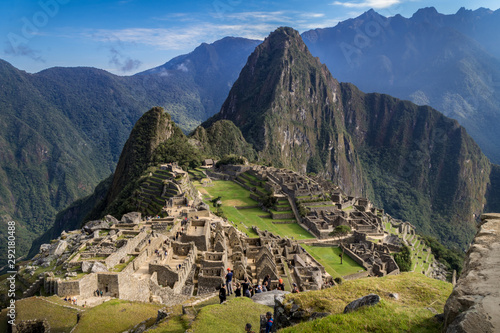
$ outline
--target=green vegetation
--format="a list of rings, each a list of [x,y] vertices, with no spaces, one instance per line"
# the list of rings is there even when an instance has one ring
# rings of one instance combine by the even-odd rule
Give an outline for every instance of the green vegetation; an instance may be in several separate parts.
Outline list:
[[[399,267],[401,272],[408,272],[412,270],[413,262],[412,264],[411,252],[409,247],[403,244],[400,252],[394,254],[394,259]]]
[[[250,299],[245,297],[229,298],[226,304],[220,305],[210,305],[202,308],[191,328],[194,333],[224,333],[243,332],[246,323],[251,323],[253,328],[257,330],[260,326],[260,314],[264,314],[268,311],[273,311],[272,308],[254,302]]]
[[[245,157],[232,154],[228,154],[230,155],[226,155],[218,161],[217,160],[216,167],[220,167],[222,165],[228,165],[232,164],[235,165],[242,164],[246,164],[248,161]]]
[[[326,247],[314,246],[303,244],[301,246],[317,260],[321,264],[324,266],[326,271],[333,277],[341,277],[357,273],[360,271],[364,271],[365,269],[354,261],[348,256],[344,254],[343,257],[342,263],[341,265],[340,255],[342,254],[342,250],[337,247]]]
[[[399,275],[380,278],[369,278],[350,281],[345,281],[339,286],[319,291],[287,295],[286,299],[292,299],[308,313],[317,312],[329,312],[333,314],[328,317],[303,323],[283,330],[283,332],[380,332],[439,332],[441,328],[441,323],[434,319],[434,313],[426,308],[431,307],[439,313],[443,312],[444,305],[452,290],[452,284],[426,277],[418,273],[403,273]],[[364,308],[346,315],[342,314],[344,307],[353,300],[371,293],[379,295],[382,299],[381,304],[368,308]],[[388,297],[389,293],[398,293],[400,297],[397,301]]]
[[[128,330],[140,322],[153,317],[152,323],[156,318],[157,312],[162,306],[150,303],[146,303],[123,301],[115,298],[96,307],[90,308],[83,313],[77,327],[74,332],[77,333],[98,332],[107,333],[122,332]]]
[[[436,259],[445,265],[449,271],[456,270],[457,272],[458,277],[462,271],[465,254],[462,252],[453,251],[449,249],[444,247],[436,238],[429,236],[423,236],[426,245],[430,247],[432,252]]]

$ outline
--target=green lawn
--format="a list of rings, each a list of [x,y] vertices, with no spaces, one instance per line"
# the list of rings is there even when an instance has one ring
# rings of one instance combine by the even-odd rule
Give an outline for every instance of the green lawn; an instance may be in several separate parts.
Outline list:
[[[234,182],[228,181],[214,181],[212,187],[198,187],[198,190],[212,198],[221,197],[223,211],[228,220],[235,222],[238,228],[251,237],[256,235],[251,229],[252,226],[256,226],[262,230],[267,230],[275,233],[283,237],[293,237],[296,239],[310,239],[315,237],[297,224],[273,224],[271,218],[260,217],[260,216],[270,215],[259,208],[243,209],[238,210],[233,206],[255,206],[259,203],[250,198],[250,192]]]
[[[311,246],[303,244],[302,247],[324,266],[327,272],[333,277],[345,276],[353,274],[365,269],[350,258],[348,255],[344,254],[343,260],[343,264],[340,264],[340,259],[339,255],[342,251],[337,247],[325,247]]]
[[[122,332],[130,329],[141,321],[151,318],[153,322],[157,315],[157,311],[162,307],[160,305],[149,303],[132,302],[114,299],[97,306],[89,309],[84,312],[76,328],[75,333],[84,332],[98,332],[103,333]]]

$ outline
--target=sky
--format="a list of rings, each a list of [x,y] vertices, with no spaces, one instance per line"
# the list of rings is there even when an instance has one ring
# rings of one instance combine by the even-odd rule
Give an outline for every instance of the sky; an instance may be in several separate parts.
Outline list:
[[[1,0],[0,5],[0,57],[19,69],[34,73],[50,67],[61,66],[66,67],[89,66],[103,69],[118,75],[129,75],[161,65],[178,55],[189,53],[203,42],[210,43],[227,36],[262,39],[279,26],[290,26],[301,32],[317,28],[333,27],[340,21],[355,17],[372,8],[382,15],[388,17],[398,14],[408,18],[420,8],[433,6],[442,14],[454,14],[462,7],[473,10],[482,7],[497,10],[500,6],[497,0],[285,0],[130,0]]]

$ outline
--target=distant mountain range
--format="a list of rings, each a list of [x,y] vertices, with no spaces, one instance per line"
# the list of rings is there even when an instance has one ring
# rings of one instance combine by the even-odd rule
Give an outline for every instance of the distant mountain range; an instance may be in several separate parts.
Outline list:
[[[218,112],[249,56],[261,41],[227,37],[212,44],[202,44],[189,54],[177,57],[159,67],[128,77],[121,77],[93,68],[52,68],[36,74],[27,74],[0,60],[0,157],[0,219],[3,223],[14,218],[19,224],[19,253],[24,254],[32,240],[50,227],[56,213],[78,198],[91,193],[92,188],[111,173],[133,125],[145,111],[156,105],[164,107],[184,132],[190,132],[200,123]],[[339,24],[334,28],[311,30],[302,35],[311,53],[325,63],[337,79],[354,83],[363,90],[387,93],[422,104],[428,104],[458,120],[478,143],[493,162],[500,162],[500,148],[497,128],[499,109],[499,70],[500,44],[496,35],[499,11],[494,12],[484,9],[469,11],[462,9],[455,15],[441,15],[431,8],[421,10],[408,20],[400,16],[385,18],[372,11]],[[322,156],[318,156],[309,163],[319,171]]]
[[[305,42],[312,54],[326,64],[338,81],[355,83],[362,91],[385,93],[404,99],[408,99],[419,105],[429,105],[460,122],[479,145],[492,162],[500,164],[500,133],[498,125],[500,121],[500,36],[495,32],[500,31],[500,10],[492,11],[483,8],[473,11],[462,8],[454,15],[439,14],[434,8],[424,8],[416,12],[411,18],[407,19],[399,15],[387,18],[371,10],[356,18],[344,21],[332,28],[310,30],[302,34]]]

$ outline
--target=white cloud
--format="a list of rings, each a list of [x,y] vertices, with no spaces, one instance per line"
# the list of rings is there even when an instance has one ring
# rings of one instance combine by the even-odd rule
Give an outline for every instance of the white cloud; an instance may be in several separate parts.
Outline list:
[[[343,6],[349,8],[369,8],[380,9],[389,7],[400,3],[402,1],[400,0],[366,0],[362,2],[344,2],[336,1],[331,4],[334,5],[338,5]]]

